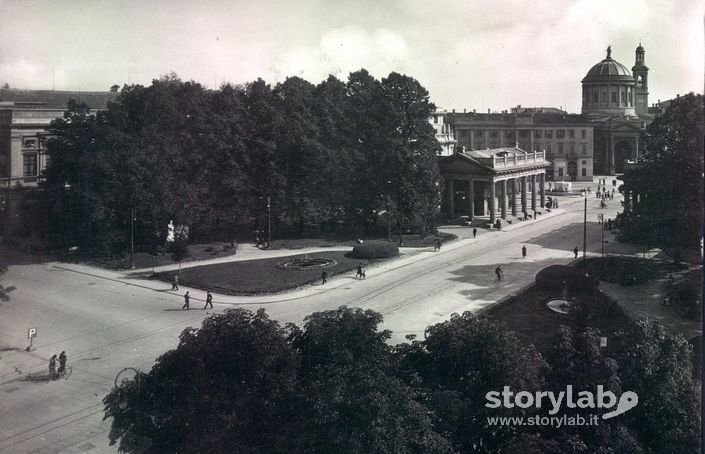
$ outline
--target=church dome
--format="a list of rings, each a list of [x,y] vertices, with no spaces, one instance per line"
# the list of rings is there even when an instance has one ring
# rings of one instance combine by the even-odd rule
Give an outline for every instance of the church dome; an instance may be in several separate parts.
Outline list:
[[[620,63],[610,57],[608,57],[603,60],[592,67],[588,72],[582,82],[591,82],[628,80],[633,81],[634,79],[630,70]]]

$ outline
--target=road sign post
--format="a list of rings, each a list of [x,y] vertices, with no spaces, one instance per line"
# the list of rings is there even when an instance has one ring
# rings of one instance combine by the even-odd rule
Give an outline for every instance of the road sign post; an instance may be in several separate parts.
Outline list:
[[[33,338],[36,337],[37,333],[37,329],[35,328],[29,328],[28,331],[28,339],[30,340],[30,344],[29,345],[26,349],[27,352],[30,352],[32,350],[33,342]]]

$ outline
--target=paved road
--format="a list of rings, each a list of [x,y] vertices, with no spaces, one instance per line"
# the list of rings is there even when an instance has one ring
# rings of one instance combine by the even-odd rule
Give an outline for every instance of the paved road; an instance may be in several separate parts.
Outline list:
[[[7,347],[0,355],[0,452],[59,452],[76,453],[117,452],[106,444],[109,422],[102,422],[102,398],[112,387],[116,374],[126,366],[147,370],[161,353],[177,345],[179,333],[188,326],[199,327],[202,318],[213,311],[181,311],[182,296],[169,292],[170,285],[83,266],[49,263],[11,267],[2,283],[18,287],[10,301],[0,304],[0,344]],[[582,199],[576,199],[574,204],[561,203],[564,213],[500,232],[482,231],[477,239],[465,238],[444,246],[440,252],[424,251],[368,270],[366,281],[358,281],[351,275],[334,278],[325,286],[314,286],[281,296],[252,298],[215,296],[215,313],[240,304],[253,310],[264,306],[272,318],[284,323],[290,321],[301,323],[304,316],[312,312],[347,305],[373,309],[385,315],[384,327],[395,331],[393,341],[403,341],[406,334],[421,335],[428,324],[447,319],[452,312],[477,311],[531,283],[536,272],[549,264],[571,262],[575,245],[582,247]],[[20,380],[29,373],[44,370],[50,356],[63,350],[67,352],[73,372],[69,379],[43,383],[30,383]],[[619,202],[615,199],[608,210],[600,210],[596,199],[589,197],[588,251],[600,252],[600,226],[595,222],[598,211],[614,218]],[[22,350],[27,344],[26,329],[35,326],[39,333],[31,353]],[[497,283],[493,272],[498,263],[503,265],[505,280]],[[454,233],[469,237],[469,229],[455,228]],[[528,257],[521,258],[521,245],[527,245]],[[192,307],[201,308],[202,301],[192,301]]]

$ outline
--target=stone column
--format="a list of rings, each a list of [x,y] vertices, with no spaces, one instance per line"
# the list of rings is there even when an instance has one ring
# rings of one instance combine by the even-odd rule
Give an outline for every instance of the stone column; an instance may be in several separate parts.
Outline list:
[[[527,200],[526,198],[527,180],[526,176],[522,176],[520,179],[521,202],[521,204],[522,214],[526,212],[527,212]]]
[[[612,134],[610,132],[609,142],[608,140],[608,145],[609,165],[608,163],[609,169],[609,175],[614,175],[615,173],[614,147],[614,138]]]
[[[474,190],[474,179],[470,178],[468,183],[469,187],[468,194],[470,201],[469,199],[470,213],[470,220],[474,220],[474,197],[475,199]]]
[[[517,182],[515,178],[512,178],[510,183],[511,187],[511,214],[516,217],[517,213],[516,206],[516,201],[517,189],[516,184]]]
[[[495,201],[496,194],[495,183],[494,178],[490,178],[489,184],[490,186],[490,198],[489,202],[490,220],[490,224],[494,224],[496,220],[496,199]]]
[[[501,185],[502,192],[501,197],[501,217],[502,219],[506,219],[507,213],[507,180],[502,180]]]
[[[545,195],[545,173],[541,173],[540,176],[540,202],[541,208],[545,207],[546,202]]]
[[[535,175],[531,175],[531,206],[532,210],[536,211],[536,175],[534,174]]]
[[[454,184],[454,180],[450,179],[448,183],[448,187],[449,207],[449,217],[454,219],[455,215],[454,199],[455,197]]]

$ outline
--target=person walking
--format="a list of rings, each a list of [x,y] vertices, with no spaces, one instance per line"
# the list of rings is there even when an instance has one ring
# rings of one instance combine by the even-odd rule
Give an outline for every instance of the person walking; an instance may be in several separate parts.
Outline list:
[[[356,278],[361,279],[362,279],[363,273],[362,265],[363,264],[359,263],[357,269]]]
[[[473,237],[475,240],[477,233],[477,228],[473,228],[472,234],[473,232]]]
[[[436,242],[436,250],[439,251],[440,251],[442,243],[440,239],[437,239]]]
[[[522,258],[526,258],[527,253],[527,249],[525,245],[523,245],[521,250],[522,252]]]
[[[177,291],[179,290],[178,283],[178,279],[179,281],[178,275],[174,275],[172,282],[172,291]]]
[[[63,376],[65,372],[66,367],[67,357],[65,351],[62,351],[59,356],[58,359],[59,364],[58,371],[58,376]]]
[[[576,260],[578,257],[579,250],[577,246],[573,249],[574,257]]]
[[[321,274],[322,285],[326,284],[327,280],[327,271],[324,269]]]
[[[190,294],[188,290],[184,295],[184,304],[182,307],[182,309],[189,310],[190,308]]]
[[[210,308],[213,309],[212,299],[213,299],[212,295],[209,290],[208,292],[207,290],[206,301],[206,302],[203,309],[204,311],[210,304]]]
[[[501,281],[502,279],[503,273],[503,269],[502,271],[501,266],[497,266],[495,270],[495,273],[498,281]]]
[[[56,376],[56,361],[57,355],[55,354],[50,358],[49,363],[49,379],[52,380],[57,377]]]

